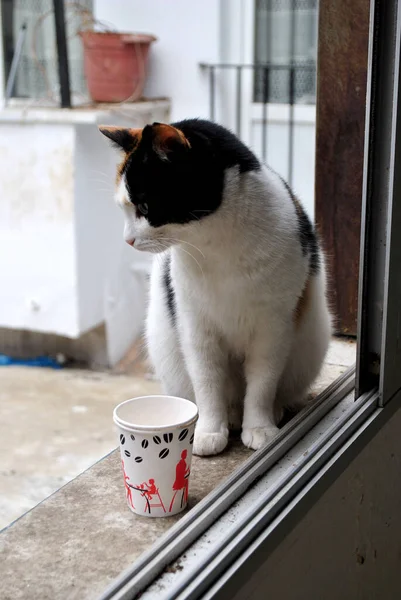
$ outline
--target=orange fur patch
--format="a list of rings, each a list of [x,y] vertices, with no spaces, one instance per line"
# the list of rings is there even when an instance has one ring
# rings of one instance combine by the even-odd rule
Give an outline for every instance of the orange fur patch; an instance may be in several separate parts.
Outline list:
[[[307,280],[302,294],[298,300],[294,313],[294,318],[295,326],[299,327],[307,310],[309,306],[311,295],[311,282],[310,277]]]
[[[190,148],[190,144],[183,132],[173,126],[161,123],[153,126],[155,135],[153,143],[161,149],[168,146],[170,140],[174,139],[179,141]],[[116,183],[119,184],[127,162],[132,154],[135,150],[140,142],[142,137],[142,129],[128,129],[134,143],[133,148],[128,152],[124,152],[123,160],[122,160],[117,169]],[[115,131],[119,129],[118,127],[106,127],[102,128],[110,131]]]
[[[175,139],[186,145],[190,147],[189,142],[185,136],[182,131],[170,125],[164,124],[158,124],[153,126],[155,132],[155,136],[154,140],[156,145],[160,146],[161,148],[167,146],[170,140]]]
[[[124,152],[124,156],[122,162],[118,165],[117,172],[116,182],[118,186],[119,181],[120,183],[121,177],[127,162],[132,153],[137,147],[141,140],[142,134],[142,129],[129,129],[129,132],[135,142],[133,149],[129,152]],[[117,127],[113,129],[118,129]]]
[[[116,182],[117,186],[119,184],[128,159],[129,158],[129,154],[125,154],[123,160],[119,164],[117,167]]]

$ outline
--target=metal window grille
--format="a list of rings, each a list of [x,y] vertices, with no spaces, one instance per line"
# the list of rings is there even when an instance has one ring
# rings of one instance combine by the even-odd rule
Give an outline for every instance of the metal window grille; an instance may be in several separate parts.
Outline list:
[[[1,0],[3,43],[4,47],[5,75],[7,80],[10,71],[11,65],[21,29],[25,24],[26,29],[12,93],[13,97],[37,100],[50,100],[58,102],[60,89],[58,67],[58,61],[53,0]],[[78,33],[82,23],[82,16],[79,9],[92,10],[93,0],[76,0],[72,2],[65,0],[65,23],[71,88],[71,92],[79,98],[86,98],[87,94],[83,68],[83,48]]]
[[[315,103],[316,91],[317,26],[318,0],[257,0],[255,7],[255,65],[269,63],[272,67],[267,74],[268,81],[265,80],[266,72],[261,69],[255,70],[254,89],[254,101],[263,103],[267,88],[269,92],[268,102],[289,104],[291,95],[295,103],[311,104]]]

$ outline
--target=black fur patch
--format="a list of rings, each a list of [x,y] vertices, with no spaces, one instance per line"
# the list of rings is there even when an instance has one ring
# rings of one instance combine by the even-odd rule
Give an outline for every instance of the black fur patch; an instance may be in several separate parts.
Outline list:
[[[314,275],[318,274],[320,269],[320,257],[318,244],[315,232],[309,218],[301,206],[298,214],[299,230],[301,245],[303,253],[305,254],[309,253],[310,267],[310,273]]]
[[[260,163],[252,152],[232,133],[220,125],[205,120],[193,119],[174,123],[173,126],[184,134],[187,143],[180,143],[178,138],[165,156],[157,152],[152,141],[152,126],[147,126],[143,131],[142,138],[137,148],[133,151],[124,168],[124,172],[131,202],[135,205],[146,203],[149,211],[145,217],[152,226],[157,227],[170,223],[183,224],[206,217],[218,209],[222,201],[225,169],[237,165],[241,174],[260,169]]]
[[[292,190],[286,181],[280,177],[295,206],[298,220],[300,242],[303,254],[305,255],[309,254],[310,268],[310,274],[315,275],[319,273],[320,267],[320,259],[319,248],[316,233],[308,216],[300,203],[295,196]]]
[[[175,325],[176,319],[176,314],[175,295],[171,277],[171,258],[168,253],[163,266],[163,282],[165,290],[166,300],[169,314],[172,321],[173,325]]]
[[[241,173],[252,171],[259,170],[261,166],[259,161],[249,148],[232,132],[220,125],[210,121],[197,119],[187,119],[173,124],[173,126],[182,131],[190,143],[193,144],[193,138],[198,137],[198,141],[202,141],[203,151],[207,154],[212,153],[213,159],[219,166],[222,170],[238,165]]]

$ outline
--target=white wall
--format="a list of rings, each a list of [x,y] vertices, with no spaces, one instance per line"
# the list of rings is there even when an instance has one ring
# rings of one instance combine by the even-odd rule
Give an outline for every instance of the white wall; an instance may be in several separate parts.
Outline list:
[[[200,0],[94,0],[94,10],[96,18],[111,24],[120,31],[130,31],[154,34],[159,40],[152,45],[149,63],[149,76],[144,94],[151,97],[168,96],[172,101],[172,120],[194,117],[208,117],[208,80],[206,75],[199,67],[199,62],[215,62],[219,60],[219,32],[220,4],[219,0]]]
[[[73,168],[74,136],[72,128],[65,125],[1,123],[0,141],[0,326],[13,328],[52,332],[73,337],[78,334],[77,282],[75,275],[75,247],[73,221]]]
[[[294,191],[306,210],[310,218],[314,219],[314,181],[315,159],[315,106],[297,105],[294,108],[293,142],[292,157],[293,155],[292,177],[291,184]],[[289,136],[290,132],[289,125],[289,107],[282,105],[270,105],[268,109],[268,123],[266,127],[266,155],[265,162],[280,174],[286,181],[290,182],[289,163],[289,153],[290,147]],[[263,127],[260,106],[256,106],[252,112],[250,136],[249,144],[258,156],[262,156],[262,149]]]

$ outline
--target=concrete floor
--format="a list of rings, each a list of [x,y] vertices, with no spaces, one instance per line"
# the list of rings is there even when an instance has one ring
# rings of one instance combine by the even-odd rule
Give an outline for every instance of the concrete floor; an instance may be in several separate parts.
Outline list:
[[[112,372],[103,373],[73,369],[58,370],[12,367],[0,367],[1,388],[0,393],[0,529],[6,526],[111,451],[118,444],[112,421],[112,411],[115,405],[129,397],[159,392],[159,384],[149,376],[146,364],[134,347],[122,363]],[[331,345],[323,370],[313,390],[317,393],[321,391],[355,361],[355,343],[345,340],[334,340]]]

